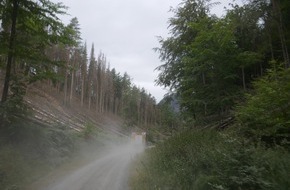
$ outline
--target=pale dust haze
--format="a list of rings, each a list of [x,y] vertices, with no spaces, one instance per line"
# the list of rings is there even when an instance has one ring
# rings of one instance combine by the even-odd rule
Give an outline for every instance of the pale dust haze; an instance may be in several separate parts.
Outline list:
[[[129,143],[114,147],[109,150],[103,151],[102,155],[97,157],[96,159],[75,170],[68,173],[64,176],[57,179],[52,180],[47,184],[37,188],[37,190],[124,190],[128,189],[129,166],[132,162],[135,156],[140,153],[144,150],[143,144]]]

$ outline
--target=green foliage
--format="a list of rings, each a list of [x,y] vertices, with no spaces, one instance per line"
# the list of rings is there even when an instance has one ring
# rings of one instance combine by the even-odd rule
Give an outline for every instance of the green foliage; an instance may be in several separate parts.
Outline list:
[[[87,140],[91,140],[97,137],[98,135],[98,131],[96,127],[92,124],[91,123],[87,123],[81,133],[81,136]]]
[[[18,78],[13,78],[13,81],[11,81],[11,91],[13,94],[7,101],[3,102],[0,103],[0,129],[2,133],[6,135],[6,137],[10,140],[17,139],[17,134],[21,133],[21,124],[20,126],[21,120],[22,120],[28,116],[30,116],[31,112],[30,108],[24,103],[23,99],[25,92],[25,87],[24,81]]]
[[[78,20],[75,16],[74,18],[72,18],[69,24],[64,28],[64,32],[63,36],[65,44],[66,44],[73,47],[79,47],[81,42],[80,43],[81,37],[80,28]]]
[[[245,103],[239,106],[238,106],[236,115],[239,120],[247,133],[252,135],[256,135],[260,137],[264,135],[270,136],[281,135],[289,138],[290,114],[290,69],[275,68],[275,65],[274,69],[269,70],[268,74],[254,82],[254,90],[251,94],[247,94]]]
[[[179,107],[178,100],[176,100],[176,96],[174,95],[166,95],[158,105],[160,112],[160,127],[158,130],[164,134],[169,133],[171,133],[171,135],[175,132],[179,131],[180,130],[179,128],[181,124],[181,120]]]
[[[0,2],[0,20],[1,22],[0,37],[1,42],[0,49],[1,69],[2,67],[2,60],[5,60],[7,67],[3,93],[3,101],[6,101],[8,94],[9,83],[15,82],[13,78],[10,77],[10,73],[15,78],[21,78],[24,82],[21,87],[25,89],[27,84],[38,80],[50,78],[55,78],[54,66],[61,65],[59,60],[51,60],[47,54],[47,48],[60,43],[67,44],[75,39],[68,38],[71,40],[69,42],[67,39],[64,26],[57,16],[64,13],[63,9],[67,8],[60,3],[53,3],[47,0],[36,1],[26,0],[20,0],[10,1],[6,0]],[[18,93],[17,91],[12,93],[19,96],[24,94]],[[11,68],[13,68],[13,74],[11,69]],[[7,57],[7,60],[3,59]]]
[[[132,189],[226,189],[285,189],[289,188],[290,154],[282,149],[265,149],[262,147],[255,147],[250,144],[246,143],[231,132],[225,132],[221,133],[214,131],[203,131],[193,130],[178,135],[147,151],[144,155],[133,179],[131,182]]]
[[[289,31],[285,19],[283,21],[284,15],[289,15],[289,10],[284,9],[290,5],[285,1],[281,1],[277,8],[273,8],[275,1],[272,4],[267,1],[248,1],[242,6],[232,4],[232,9],[227,11],[225,17],[219,18],[209,13],[210,1],[185,0],[175,9],[173,9],[174,16],[169,19],[169,27],[171,36],[165,39],[159,37],[160,48],[155,48],[160,54],[160,59],[165,62],[157,68],[160,72],[157,80],[157,84],[173,89],[179,95],[181,102],[182,110],[192,117],[199,125],[211,123],[230,116],[235,105],[241,98],[241,93],[245,91],[251,87],[251,83],[254,79],[263,75],[269,66],[269,60],[274,59],[280,61],[287,61],[289,41],[285,40],[283,36],[289,36]],[[281,11],[281,18],[277,18],[279,11]],[[275,31],[281,27],[279,34]]]
[[[240,43],[241,37],[239,31],[240,26],[233,12],[226,17],[222,18],[218,18],[209,14],[208,9],[209,6],[208,1],[186,1],[174,10],[175,16],[169,20],[172,36],[166,39],[160,39],[161,48],[157,49],[160,54],[160,59],[166,63],[156,68],[161,71],[157,81],[158,85],[168,86],[176,91],[181,100],[180,102],[184,112],[188,112],[199,125],[221,119],[229,115],[235,102],[240,99],[241,91],[246,88],[246,83],[250,82],[251,73],[246,69],[246,75],[244,69],[254,67],[261,62],[262,53],[253,51],[247,47],[243,47]],[[252,44],[252,39],[247,39],[246,43]],[[247,24],[253,24],[252,22]]]
[[[182,110],[196,121],[195,124],[204,124],[227,117],[231,114],[237,103],[242,101],[243,92],[248,92],[245,103],[240,104],[236,110],[236,117],[239,123],[235,125],[233,131],[193,130],[185,132],[173,137],[145,153],[131,183],[133,189],[289,189],[290,167],[290,154],[287,145],[289,146],[290,106],[290,69],[281,68],[274,62],[269,60],[284,61],[287,68],[289,41],[285,40],[285,36],[289,36],[289,27],[284,15],[289,15],[289,3],[285,1],[257,1],[249,1],[242,6],[234,5],[224,18],[217,18],[208,13],[208,1],[184,0],[174,11],[174,17],[169,19],[171,35],[168,39],[159,38],[161,48],[157,48],[161,60],[166,62],[157,68],[160,72],[157,83],[170,88],[176,91],[181,101]],[[254,135],[258,140],[270,138],[272,146],[265,145],[259,141],[252,141]],[[275,65],[268,71],[271,61]],[[253,79],[258,79],[253,84]]]
[[[15,123],[20,122],[18,121],[29,115],[29,108],[23,101],[23,95],[20,91],[20,93],[14,94],[11,98],[4,102],[0,103],[0,128],[7,126],[13,125]],[[22,88],[17,86],[18,85],[12,85],[12,91],[19,91],[23,90]],[[9,132],[13,133],[17,131],[17,130],[10,127],[9,131],[10,130],[14,130]]]
[[[221,114],[228,111],[239,94],[238,80],[236,59],[237,49],[231,26],[226,20],[215,21],[214,19],[207,18],[209,19],[203,19],[201,23],[193,23],[191,27],[198,31],[198,34],[188,47],[189,54],[187,56],[183,56],[184,70],[183,74],[181,77],[180,88],[178,89],[182,99],[181,105],[190,112],[194,114],[197,120],[210,115]]]

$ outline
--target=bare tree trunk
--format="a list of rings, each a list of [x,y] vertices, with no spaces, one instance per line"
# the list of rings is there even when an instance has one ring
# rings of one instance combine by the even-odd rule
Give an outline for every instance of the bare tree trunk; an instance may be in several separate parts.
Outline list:
[[[92,92],[91,85],[91,81],[88,81],[89,85],[88,94],[88,107],[90,111],[91,105],[91,90]]]
[[[67,85],[68,87],[67,83],[68,79],[67,74],[67,69],[66,67],[65,74],[64,89],[64,103],[66,106],[67,102],[67,87],[68,89]]]
[[[70,93],[70,97],[69,101],[71,105],[73,97],[75,94],[75,87],[77,83],[76,78],[75,80],[76,76],[76,68],[78,68],[77,61],[78,60],[77,57],[79,55],[75,49],[74,48],[73,59],[71,65],[71,78]]]
[[[71,72],[71,79],[70,92],[70,96],[69,101],[71,105],[72,102],[73,95],[74,85],[74,80],[75,76],[74,78],[75,74],[73,70]]]
[[[282,48],[283,56],[285,63],[285,67],[288,68],[290,67],[290,63],[288,50],[285,36],[283,28],[283,23],[282,16],[279,3],[279,0],[272,0],[274,14],[275,14],[278,20],[277,26],[278,24],[278,30],[281,43]]]
[[[246,90],[246,86],[245,77],[244,66],[242,66],[242,77],[243,85],[243,89]]]
[[[84,101],[84,90],[85,78],[86,77],[82,76],[82,85],[81,89],[82,87],[81,92],[81,107],[83,107]]]
[[[103,90],[104,89],[100,88],[100,92],[99,103],[99,112],[102,112],[100,113],[104,112],[104,106],[105,102],[103,94]]]
[[[64,89],[64,103],[66,106],[67,102],[67,97],[68,83],[68,71],[69,59],[69,55],[66,55],[67,62],[66,60],[65,74]],[[69,54],[68,52],[65,53]]]
[[[19,5],[19,1],[17,0],[13,0],[13,8],[11,17],[12,23],[11,27],[9,43],[8,54],[6,69],[6,72],[4,84],[2,95],[2,100],[0,101],[5,102],[7,99],[8,95],[9,85],[11,73],[12,64],[14,57],[15,40],[16,36],[16,24],[18,13]]]

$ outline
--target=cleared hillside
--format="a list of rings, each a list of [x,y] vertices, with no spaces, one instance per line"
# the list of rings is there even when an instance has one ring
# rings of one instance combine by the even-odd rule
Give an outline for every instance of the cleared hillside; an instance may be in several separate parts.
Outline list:
[[[86,108],[79,105],[79,100],[75,98],[73,100],[69,106],[65,106],[62,100],[62,93],[58,93],[55,89],[44,83],[39,82],[39,83],[32,85],[28,87],[27,92],[24,99],[27,104],[31,109],[31,115],[28,117],[32,120],[51,127],[59,125],[62,125],[80,132],[84,129],[85,125],[90,124],[94,125],[97,129],[109,132],[123,136],[126,136],[126,132],[121,127],[123,122],[121,118],[115,115],[108,113],[96,113],[95,110],[90,110]]]

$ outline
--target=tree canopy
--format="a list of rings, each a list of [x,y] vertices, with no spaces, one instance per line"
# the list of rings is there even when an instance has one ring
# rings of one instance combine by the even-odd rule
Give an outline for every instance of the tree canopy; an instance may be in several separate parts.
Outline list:
[[[252,88],[251,82],[258,77],[262,76],[269,67],[269,61],[274,60],[282,63],[288,68],[288,53],[289,41],[286,37],[290,34],[285,22],[288,11],[282,8],[288,6],[288,3],[283,1],[248,1],[242,6],[233,4],[231,9],[227,11],[226,15],[220,18],[210,14],[210,7],[215,5],[211,1],[201,0],[185,0],[175,9],[173,9],[174,16],[169,19],[170,36],[167,38],[159,38],[160,47],[155,49],[160,53],[160,59],[165,63],[157,68],[160,72],[156,83],[162,86],[169,87],[181,97],[181,102],[182,110],[194,118],[195,121],[201,124],[210,121],[218,121],[231,115],[234,105],[242,100],[242,94]],[[277,30],[281,32],[276,33]]]
[[[1,42],[1,56],[6,57],[5,62],[6,67],[4,87],[2,97],[2,102],[7,101],[9,87],[15,83],[19,82],[20,78],[25,79],[21,82],[23,84],[33,79],[30,78],[42,78],[49,77],[52,73],[52,65],[57,63],[49,59],[46,53],[46,48],[55,44],[59,43],[63,40],[64,26],[57,16],[60,14],[64,14],[64,7],[61,3],[56,4],[46,0],[33,1],[27,0],[6,0],[1,2],[1,30],[0,36]],[[17,75],[12,73],[12,67],[14,71]],[[33,72],[34,76],[28,75]],[[19,95],[19,93],[14,93],[14,95]]]

